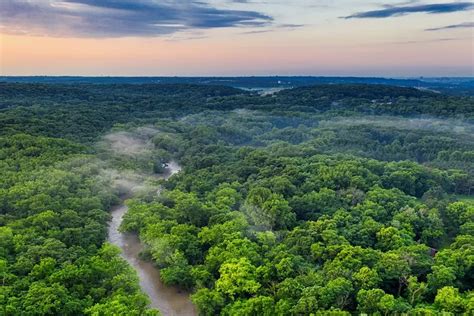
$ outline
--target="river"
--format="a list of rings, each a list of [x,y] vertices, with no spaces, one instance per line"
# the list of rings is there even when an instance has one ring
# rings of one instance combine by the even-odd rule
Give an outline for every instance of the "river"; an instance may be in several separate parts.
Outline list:
[[[122,250],[122,255],[131,266],[137,271],[142,291],[147,294],[151,302],[150,307],[158,309],[163,316],[193,316],[198,314],[189,297],[189,293],[182,291],[175,287],[165,286],[161,281],[158,269],[149,261],[140,259],[139,254],[144,248],[136,234],[128,233],[121,233],[119,229],[123,216],[129,210],[122,200],[122,203],[112,208],[111,213],[112,219],[108,228],[108,241],[117,246]],[[167,170],[160,178],[167,179],[181,170],[180,166],[175,162],[171,161],[168,165]]]

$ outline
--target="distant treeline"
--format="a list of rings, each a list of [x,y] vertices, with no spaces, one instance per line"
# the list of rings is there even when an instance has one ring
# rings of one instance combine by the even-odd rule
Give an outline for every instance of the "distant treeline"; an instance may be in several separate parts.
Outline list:
[[[460,78],[456,77],[452,78],[448,77],[438,78],[392,78],[370,77],[336,77],[314,76],[262,76],[240,77],[92,77],[70,76],[0,76],[0,82],[41,83],[70,84],[188,84],[211,85],[222,85],[252,89],[271,88],[287,88],[320,84],[381,84],[406,87],[414,87],[422,89],[430,89],[445,93],[457,95],[474,95],[474,79],[468,77]]]
[[[125,123],[133,121],[150,122],[150,118],[177,117],[210,109],[221,110],[245,109],[272,112],[307,112],[320,113],[327,112],[331,115],[343,115],[353,112],[372,114],[429,115],[447,117],[458,117],[472,120],[474,116],[474,99],[470,97],[459,97],[449,96],[407,88],[378,85],[321,85],[284,90],[274,95],[263,96],[224,86],[178,84],[164,85],[126,85],[122,84],[106,85],[81,84],[76,85],[0,83],[0,108],[4,109],[0,113],[1,134],[16,132],[24,132],[43,135],[64,137],[82,141],[91,141],[117,123]]]

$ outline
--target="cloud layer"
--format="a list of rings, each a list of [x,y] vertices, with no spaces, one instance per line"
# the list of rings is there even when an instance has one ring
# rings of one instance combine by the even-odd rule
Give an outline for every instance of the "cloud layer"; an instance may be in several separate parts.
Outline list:
[[[97,37],[158,36],[193,29],[203,29],[248,26],[260,26],[267,25],[273,20],[269,16],[253,11],[232,10],[215,8],[201,1],[164,0],[160,1],[148,0],[64,0],[60,1],[38,0],[29,1],[25,0],[0,0],[0,31],[7,33],[56,36]]]
[[[458,24],[443,26],[442,27],[430,28],[429,28],[424,31],[436,31],[452,29],[472,28],[474,28],[474,22],[466,22]]]
[[[425,13],[434,14],[449,13],[470,10],[474,8],[474,4],[471,2],[455,2],[453,3],[425,4],[414,5],[410,5],[394,6],[388,5],[383,9],[370,11],[360,12],[344,17],[345,19],[360,18],[386,18],[396,16],[401,16],[414,13]]]

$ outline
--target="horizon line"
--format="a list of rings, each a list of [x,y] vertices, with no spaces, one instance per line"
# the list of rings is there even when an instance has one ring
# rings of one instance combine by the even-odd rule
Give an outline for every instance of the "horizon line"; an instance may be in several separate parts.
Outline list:
[[[272,77],[276,78],[280,77],[301,78],[370,78],[393,79],[409,79],[432,78],[474,78],[474,74],[469,76],[451,75],[439,75],[435,76],[431,75],[403,76],[377,75],[300,75],[296,74],[288,75],[276,75],[272,74],[266,75],[73,75],[69,74],[65,75],[41,75],[37,74],[33,75],[0,75],[0,78],[14,78],[27,77],[31,78],[40,77],[63,78],[267,78]]]

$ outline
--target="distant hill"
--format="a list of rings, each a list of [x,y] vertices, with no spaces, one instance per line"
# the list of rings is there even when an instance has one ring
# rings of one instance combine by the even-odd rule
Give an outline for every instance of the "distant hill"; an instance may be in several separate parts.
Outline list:
[[[378,99],[383,98],[414,97],[418,98],[423,97],[434,97],[438,94],[427,90],[422,90],[414,88],[374,84],[320,84],[322,85],[307,86],[290,89],[279,92],[279,96],[295,96],[309,98],[313,98],[330,97],[334,99],[345,98]]]
[[[287,88],[305,86],[319,84],[340,84],[344,83],[363,84],[380,84],[407,87],[412,87],[425,90],[430,90],[449,94],[462,95],[474,95],[474,77],[458,78],[391,78],[369,77],[333,77],[311,76],[269,76],[247,77],[92,77],[70,76],[0,76],[0,82],[46,83],[77,84],[186,84],[190,84],[221,85],[249,89]]]

